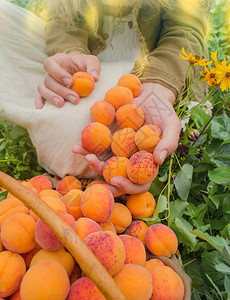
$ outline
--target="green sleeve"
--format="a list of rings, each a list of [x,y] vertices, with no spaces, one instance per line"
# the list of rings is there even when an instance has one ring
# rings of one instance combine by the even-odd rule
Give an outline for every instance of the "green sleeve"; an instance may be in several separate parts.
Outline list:
[[[208,13],[208,8],[209,0],[187,0],[185,1],[179,1],[183,4],[176,7],[171,11],[167,10],[162,12],[162,31],[156,48],[148,55],[148,62],[142,74],[141,78],[142,82],[151,82],[160,83],[174,92],[176,96],[185,89],[186,75],[189,63],[190,62],[183,60],[178,56],[184,46],[186,53],[196,54],[203,58],[206,49],[205,36],[207,31]],[[190,2],[190,6],[185,4],[186,2]],[[194,3],[199,3],[196,8]]]
[[[89,34],[87,30],[83,26],[79,26],[79,22],[73,22],[63,21],[63,19],[58,17],[54,15],[50,15],[46,25],[46,43],[47,51],[49,55],[53,55],[57,53],[68,53],[73,51],[77,51],[83,53],[89,54],[90,52],[88,48],[88,42]]]

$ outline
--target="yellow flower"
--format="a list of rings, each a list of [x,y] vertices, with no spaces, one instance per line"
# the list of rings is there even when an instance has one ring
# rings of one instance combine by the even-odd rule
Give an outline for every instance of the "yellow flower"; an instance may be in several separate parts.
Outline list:
[[[179,53],[179,55],[182,59],[187,60],[188,60],[190,64],[198,65],[203,66],[204,66],[208,65],[212,63],[212,61],[208,62],[207,63],[205,58],[201,60],[199,55],[192,55],[192,53],[187,54],[185,51],[184,47],[183,46],[182,51],[183,55]]]
[[[201,80],[203,81],[207,81],[208,85],[212,87],[217,85],[216,76],[216,68],[213,68],[209,69],[206,67],[205,66],[204,71],[202,71],[200,72],[202,77]]]
[[[212,58],[214,62],[216,67],[219,65],[219,62],[217,58],[217,51],[213,52],[211,52],[211,58]]]
[[[224,58],[223,61],[218,64],[216,68],[216,74],[217,84],[220,84],[220,87],[222,91],[228,91],[228,90],[230,87],[230,63],[227,67],[226,62],[226,58]]]

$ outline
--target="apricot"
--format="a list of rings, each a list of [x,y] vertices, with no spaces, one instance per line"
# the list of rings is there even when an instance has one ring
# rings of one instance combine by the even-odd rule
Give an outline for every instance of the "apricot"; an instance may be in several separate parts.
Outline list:
[[[34,188],[36,188],[39,193],[44,190],[48,189],[52,189],[52,182],[44,175],[38,175],[40,176],[36,176],[32,178],[28,181]]]
[[[116,203],[115,202],[113,211],[109,219],[113,224],[118,234],[123,233],[126,229],[131,223],[132,221],[132,217],[130,212],[128,208],[124,205],[120,203]]]
[[[126,203],[126,205],[130,211],[134,219],[141,218],[147,218],[153,215],[153,213],[155,209],[156,203],[154,198],[151,193],[147,192],[143,193],[130,195]]]
[[[112,150],[115,155],[128,158],[138,151],[138,149],[134,141],[136,132],[133,129],[129,128],[125,128],[120,130],[119,130],[112,136],[111,147]]]
[[[77,265],[79,264],[75,262],[74,267],[69,279],[70,279],[70,284],[72,284],[78,279],[81,277],[82,271],[79,265]]]
[[[121,176],[125,178],[128,178],[127,173],[127,168],[129,161],[129,159],[125,157],[121,157],[115,156],[113,157],[112,157],[105,162],[103,169],[103,176],[106,182],[110,184],[111,184],[110,180],[112,179],[110,178],[117,176]]]
[[[29,212],[28,208],[18,199],[14,197],[15,198],[8,198],[0,202],[0,230],[3,222],[3,221],[17,213],[23,213],[28,214]]]
[[[104,222],[100,222],[99,225],[102,229],[104,231],[111,231],[115,233],[116,233],[116,230],[113,224],[110,220],[108,220]]]
[[[83,191],[76,189],[74,189],[70,191],[61,198],[61,200],[65,205],[68,213],[70,214],[77,220],[83,216],[81,209],[81,198],[83,194]]]
[[[111,142],[111,133],[109,129],[104,125],[100,123],[96,122],[93,122],[88,125],[82,130],[81,137],[81,142],[83,147],[87,150],[93,153],[99,153],[105,150],[110,146]]]
[[[114,233],[110,231],[98,231],[88,235],[84,241],[85,243],[91,250],[102,264],[107,270],[110,274],[112,276],[119,272],[122,268],[124,264],[125,258],[125,248],[120,238]]]
[[[20,295],[20,290],[18,290],[18,291],[11,296],[10,296],[9,300],[22,300],[22,299]]]
[[[85,72],[75,72],[77,73],[73,74],[73,84],[69,87],[73,90],[82,98],[87,96],[93,92],[95,86],[95,82],[93,77],[89,74]]]
[[[97,222],[103,222],[107,220],[110,216],[113,210],[114,206],[114,198],[110,190],[104,185],[97,184],[85,189],[83,193],[81,201],[81,208],[82,212],[85,217],[90,218]]]
[[[56,251],[62,249],[64,246],[60,240],[59,239],[47,225],[40,219],[39,219],[36,225],[35,230],[35,238],[36,242],[40,245],[40,247],[46,250]],[[56,211],[57,214],[73,229],[75,229],[75,220],[72,215],[68,214],[66,214],[60,211]]]
[[[136,97],[140,95],[142,89],[142,85],[140,80],[136,75],[132,74],[126,74],[121,77],[120,78],[118,82],[117,86],[121,86],[129,88],[133,94],[133,97]]]
[[[139,151],[132,155],[130,159],[128,164],[127,169],[128,178],[133,182],[139,184],[145,184],[149,183],[153,181],[157,175],[159,167],[155,162],[152,154],[148,152],[144,151]]]
[[[27,270],[30,266],[31,261],[36,253],[40,250],[41,250],[41,248],[37,243],[35,247],[35,248],[28,252],[21,254],[21,255],[23,258],[25,262]]]
[[[90,234],[94,232],[101,231],[102,231],[101,227],[93,220],[89,218],[81,217],[83,218],[79,218],[76,222],[76,226],[75,230],[76,232],[83,241],[89,234]]]
[[[144,222],[140,220],[135,220],[137,221],[132,221],[132,222],[129,227],[128,227],[124,233],[128,235],[129,235],[133,236],[137,238],[142,242],[144,246],[146,245],[145,240],[146,233],[148,228],[149,228],[147,224]]]
[[[144,150],[148,152],[152,153],[162,137],[161,129],[157,126],[153,125],[145,125],[138,130],[135,136],[135,142],[139,150]]]
[[[116,112],[116,119],[118,124],[120,128],[124,128],[128,127],[134,129],[135,131],[139,129],[144,123],[145,119],[145,115],[143,111],[140,107],[135,104],[128,104],[120,107]]]
[[[105,184],[107,183],[103,180],[95,180],[93,181],[86,186],[89,187],[90,187],[95,184]]]
[[[19,254],[10,252],[11,251],[4,251],[0,253],[0,297],[7,297],[11,295],[16,292],[19,288],[23,277],[26,271],[26,268],[25,263],[23,259]]]
[[[131,103],[133,99],[133,95],[130,89],[126,87],[120,86],[116,86],[107,91],[107,92],[105,95],[104,100],[109,103],[112,104],[115,109],[116,110],[117,110],[122,106]]]
[[[124,266],[119,273],[118,273],[113,277],[116,283],[121,290],[125,296],[127,300],[149,300],[152,294],[153,287],[152,284],[152,280],[150,272],[148,271],[143,267],[139,265],[133,264],[125,264]]]
[[[62,249],[55,251],[50,251],[42,249],[35,254],[30,264],[30,268],[31,267],[37,263],[45,259],[48,259],[56,261],[58,263],[63,266],[69,276],[70,276],[73,270],[74,266],[74,260],[70,253],[68,252],[63,248],[64,249]]]
[[[74,282],[71,286],[67,299],[68,300],[72,300],[79,299],[79,300],[83,299],[102,300],[106,300],[106,299],[100,291],[92,281],[87,277],[82,277]]]
[[[126,251],[126,255],[125,264],[135,264],[143,266],[146,260],[146,253],[145,248],[141,241],[138,238],[123,234],[118,236],[121,238],[119,239],[121,239]]]
[[[4,251],[3,250],[3,247],[1,239],[1,235],[0,238],[0,252]]]
[[[66,213],[67,212],[66,207],[62,201],[59,198],[51,196],[43,196],[42,199],[46,204],[54,210],[58,210]],[[39,217],[31,210],[30,209],[30,214],[36,222],[38,221]]]
[[[35,239],[35,227],[36,223],[32,217],[26,214],[22,213],[18,213],[8,218],[2,223],[1,232],[2,243],[7,250],[18,253],[25,253],[30,251],[35,248],[36,244]]]
[[[115,117],[115,110],[113,106],[109,103],[105,101],[99,100],[100,101],[96,101],[94,104],[90,109],[90,111],[91,117],[94,122],[98,122],[106,126],[108,126],[114,121]]]
[[[147,261],[144,263],[144,267],[149,271],[150,271],[154,268],[161,266],[165,266],[165,265],[161,260],[154,258],[155,259],[151,259]]]
[[[60,193],[60,194],[64,196],[66,194],[71,190],[73,189],[77,189],[81,190],[82,188],[81,183],[76,177],[69,175],[67,176],[66,176],[62,179],[59,182],[56,187],[56,191]]]
[[[25,275],[21,283],[20,292],[21,296],[23,300],[40,300],[38,299],[47,300],[53,299],[58,300],[62,300],[66,299],[69,291],[70,285],[68,276],[64,268],[58,263],[55,261],[46,259],[39,262],[30,268]]]
[[[62,196],[58,191],[51,189],[47,189],[42,191],[39,193],[39,195],[42,199],[42,197],[50,196],[58,198],[61,198]]]
[[[164,256],[169,257],[176,252],[178,245],[178,241],[176,236],[172,229],[171,230],[168,226],[161,224],[154,224],[149,227],[146,233],[146,245],[149,251],[153,254],[157,256]]]
[[[153,289],[153,293],[151,298],[149,299],[154,300],[182,300],[184,295],[184,286],[182,280],[178,274],[168,266],[160,266],[156,268],[153,268],[150,272],[150,273],[152,277]]]

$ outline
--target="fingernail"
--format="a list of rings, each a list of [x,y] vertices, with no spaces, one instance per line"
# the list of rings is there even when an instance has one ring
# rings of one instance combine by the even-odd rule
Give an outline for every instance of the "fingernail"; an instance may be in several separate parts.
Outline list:
[[[76,97],[72,95],[68,95],[66,98],[67,100],[73,103],[75,103],[77,99]]]
[[[70,79],[66,77],[64,78],[62,78],[63,83],[67,86],[70,86],[72,82],[71,79]]]
[[[56,105],[60,105],[60,99],[56,97],[55,97],[52,99],[54,104]]]
[[[162,162],[163,163],[166,158],[168,154],[168,151],[167,150],[163,150],[160,155],[160,159]]]
[[[91,75],[94,77],[98,78],[98,74],[97,71],[92,71]]]

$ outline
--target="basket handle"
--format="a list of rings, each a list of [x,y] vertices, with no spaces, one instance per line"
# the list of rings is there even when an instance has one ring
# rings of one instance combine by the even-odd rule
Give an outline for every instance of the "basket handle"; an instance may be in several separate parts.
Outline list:
[[[102,293],[107,300],[127,300],[111,276],[98,260],[92,252],[85,244],[71,227],[61,218],[36,194],[11,177],[0,171],[0,185],[6,189],[25,204],[29,209],[33,210],[46,225],[51,229],[73,256],[80,266],[83,272],[92,280]]]

